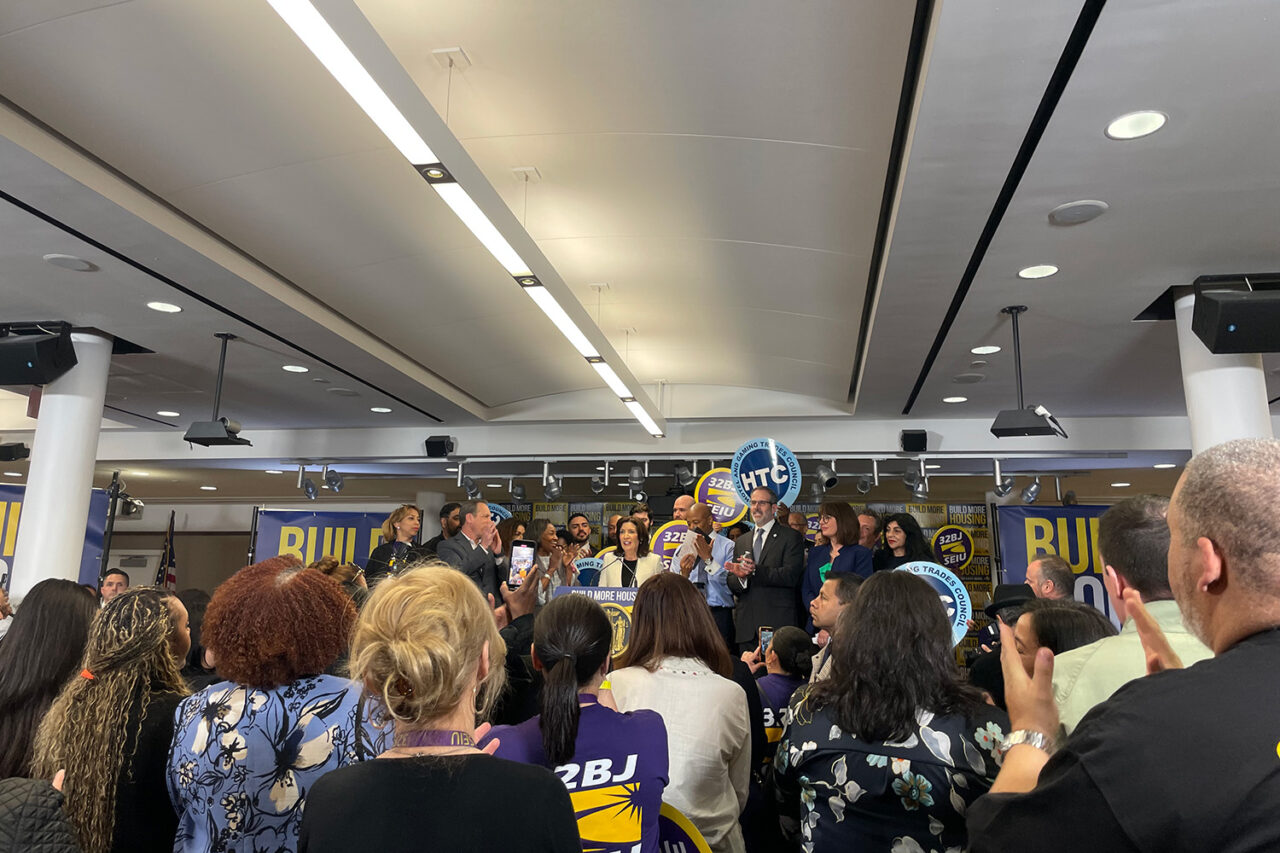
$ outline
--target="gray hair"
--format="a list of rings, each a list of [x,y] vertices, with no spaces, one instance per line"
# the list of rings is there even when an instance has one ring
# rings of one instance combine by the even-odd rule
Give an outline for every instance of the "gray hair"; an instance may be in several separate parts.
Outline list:
[[[1264,589],[1280,575],[1280,518],[1276,511],[1276,500],[1280,487],[1280,441],[1269,439],[1240,439],[1217,445],[1193,457],[1186,467],[1173,509],[1177,514],[1183,544],[1191,548],[1199,537],[1209,538],[1229,557],[1243,584],[1255,590]]]

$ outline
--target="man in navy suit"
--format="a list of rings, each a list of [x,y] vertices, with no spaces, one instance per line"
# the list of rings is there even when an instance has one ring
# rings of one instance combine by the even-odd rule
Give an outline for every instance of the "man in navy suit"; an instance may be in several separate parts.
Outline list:
[[[737,601],[734,613],[735,639],[741,651],[754,651],[758,643],[757,629],[762,626],[776,628],[788,625],[803,626],[799,605],[799,590],[804,572],[804,537],[775,518],[776,496],[768,487],[758,487],[751,492],[749,506],[755,529],[735,541],[735,561],[725,567],[734,575],[729,578],[729,586]]]

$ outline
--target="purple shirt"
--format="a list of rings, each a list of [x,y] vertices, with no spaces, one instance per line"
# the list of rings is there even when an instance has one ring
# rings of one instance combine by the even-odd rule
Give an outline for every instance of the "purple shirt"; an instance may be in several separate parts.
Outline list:
[[[764,716],[764,726],[768,740],[772,744],[780,739],[786,723],[785,714],[793,692],[808,682],[803,679],[784,674],[768,674],[755,681],[762,695],[762,712]]]
[[[596,704],[582,706],[574,754],[571,762],[554,767],[545,759],[538,716],[514,726],[495,726],[485,741],[497,738],[501,741],[496,756],[515,761],[552,768],[568,788],[584,849],[606,853],[659,853],[658,819],[664,790],[668,782],[668,757],[666,728],[659,714],[645,709],[624,714]]]

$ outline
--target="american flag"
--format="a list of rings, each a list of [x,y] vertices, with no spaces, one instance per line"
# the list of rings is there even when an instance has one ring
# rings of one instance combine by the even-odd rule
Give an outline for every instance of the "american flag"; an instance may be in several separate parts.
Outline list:
[[[174,549],[174,537],[175,511],[171,511],[162,556],[155,580],[154,587],[172,590],[176,590],[176,563]]]

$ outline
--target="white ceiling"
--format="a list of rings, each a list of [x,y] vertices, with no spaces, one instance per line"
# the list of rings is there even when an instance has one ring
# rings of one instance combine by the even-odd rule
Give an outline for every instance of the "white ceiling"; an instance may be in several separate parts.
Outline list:
[[[1268,141],[1280,123],[1280,79],[1267,73],[1280,22],[1267,0],[1131,0],[1107,5],[910,417],[900,413],[1082,4],[1074,0],[940,2],[862,374],[853,376],[863,309],[915,4],[900,0],[703,0],[568,0],[548,5],[515,0],[355,0],[429,108],[436,112],[663,413],[691,424],[742,418],[847,418],[857,384],[855,420],[982,418],[1014,405],[1011,347],[1002,305],[1025,303],[1024,358],[1028,396],[1064,419],[1184,413],[1173,325],[1129,322],[1164,289],[1206,273],[1280,271],[1280,176]],[[109,416],[136,428],[161,408],[206,418],[216,361],[215,330],[245,337],[231,352],[224,410],[253,429],[493,426],[625,418],[617,400],[262,0],[29,1],[0,4],[0,95],[31,117],[0,114],[0,188],[66,226],[0,204],[0,291],[6,320],[62,317],[123,336],[157,352],[115,359]],[[1164,109],[1171,123],[1152,138],[1116,143],[1101,134],[1110,118],[1136,108]],[[1068,229],[1047,225],[1050,208],[1083,197],[1112,205],[1100,220]],[[1001,344],[976,385],[953,385],[979,343]],[[41,263],[47,251],[89,257],[102,271],[76,275]],[[461,45],[474,64],[450,75],[430,51]],[[1057,277],[1025,283],[1014,273],[1030,263],[1057,263]],[[139,308],[149,298],[183,303],[185,313],[166,317]],[[158,273],[135,268],[67,230],[71,228]],[[543,179],[526,187],[511,168],[535,165]],[[309,365],[307,376],[283,374],[281,363]],[[360,397],[335,398],[326,387],[351,386]],[[961,407],[939,402],[955,392],[970,397]],[[1128,433],[1115,450],[1142,449]],[[860,450],[856,427],[843,450]],[[54,134],[83,150],[66,154]]]

